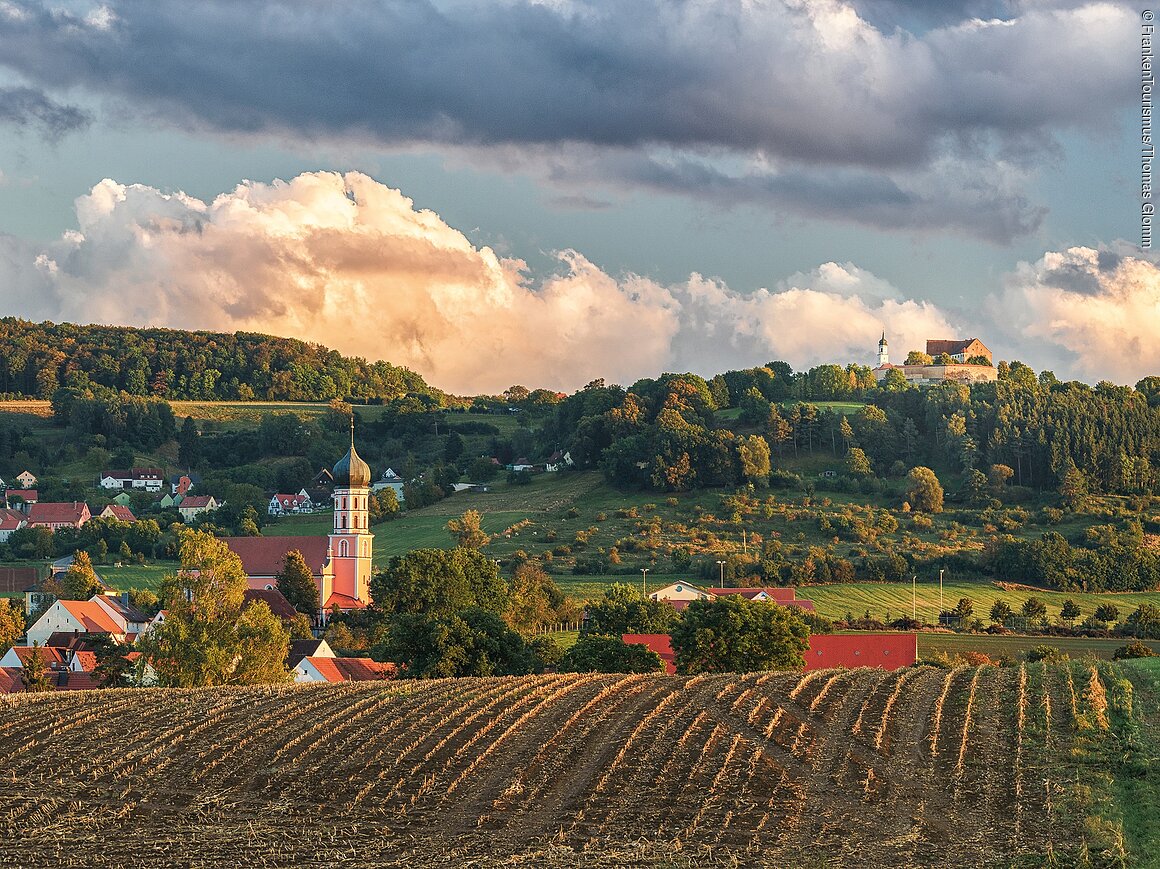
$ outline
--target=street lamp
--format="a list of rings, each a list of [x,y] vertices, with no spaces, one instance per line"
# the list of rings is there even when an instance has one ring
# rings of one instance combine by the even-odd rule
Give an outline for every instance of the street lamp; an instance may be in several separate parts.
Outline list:
[[[646,583],[646,578],[649,568],[641,568],[642,578],[642,598],[647,598]]]
[[[912,575],[912,621],[917,621],[916,614],[916,575]]]
[[[943,596],[943,577],[944,569],[940,568],[939,573],[940,604],[940,624],[942,615],[945,610]]]
[[[724,589],[724,568],[727,562],[723,560],[717,560],[720,570],[720,587]]]

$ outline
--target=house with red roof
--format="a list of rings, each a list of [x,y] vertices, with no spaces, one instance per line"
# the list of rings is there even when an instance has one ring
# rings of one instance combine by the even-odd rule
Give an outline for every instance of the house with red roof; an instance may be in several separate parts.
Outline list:
[[[397,675],[398,667],[394,663],[378,662],[368,658],[355,658],[321,657],[303,657],[294,668],[295,681],[299,683],[322,682],[332,683],[374,681],[392,679]]]
[[[38,655],[49,669],[68,667],[69,653],[64,649],[52,646],[42,645],[12,646],[0,659],[0,667],[23,669],[34,655]]]
[[[109,504],[98,514],[98,518],[113,519],[118,521],[131,523],[137,521],[135,516],[131,510],[126,506],[118,504]]]
[[[692,600],[711,600],[725,596],[738,595],[753,601],[771,601],[784,606],[790,606],[807,611],[814,611],[813,601],[796,598],[796,589],[784,587],[702,588],[687,582],[676,582],[649,594],[650,599],[668,602],[675,610],[684,610]]]
[[[314,512],[314,505],[308,494],[303,490],[296,494],[276,494],[272,496],[268,508],[268,515],[276,516]]]
[[[0,510],[0,542],[6,542],[14,531],[18,530],[26,525],[27,519],[24,513],[18,510],[4,508]]]
[[[187,495],[178,503],[178,510],[184,522],[189,522],[198,515],[218,509],[222,505],[211,495]]]
[[[57,600],[29,627],[26,634],[29,644],[36,643],[44,645],[53,633],[60,632],[81,634],[96,633],[106,634],[118,642],[125,642],[128,634],[134,634],[138,631],[130,631],[130,623],[115,607],[100,595],[86,601]]]
[[[806,671],[844,667],[874,667],[885,670],[896,670],[914,665],[917,660],[917,633],[861,633],[845,634],[811,634],[809,640],[810,645],[804,656]],[[627,644],[641,644],[658,654],[664,662],[667,674],[676,673],[675,655],[669,634],[623,634],[621,640]]]
[[[27,522],[27,527],[46,527],[54,530],[67,527],[80,528],[92,518],[88,506],[85,502],[38,502],[30,505]]]

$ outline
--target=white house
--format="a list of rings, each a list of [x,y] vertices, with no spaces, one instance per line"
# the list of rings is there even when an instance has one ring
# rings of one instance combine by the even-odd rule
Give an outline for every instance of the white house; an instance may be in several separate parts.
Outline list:
[[[381,478],[372,485],[372,491],[376,493],[385,488],[392,488],[395,492],[398,501],[400,505],[404,503],[403,487],[405,481],[389,467],[382,475]]]
[[[27,517],[21,511],[9,509],[0,509],[0,542],[6,542],[13,532],[25,526]]]
[[[678,582],[671,584],[649,594],[649,597],[653,600],[669,602],[676,610],[684,609],[692,600],[705,600],[710,599],[711,595],[699,588],[687,582]]]
[[[314,512],[314,505],[306,491],[302,490],[296,494],[276,494],[272,496],[268,508],[268,514],[274,516]]]
[[[27,631],[28,644],[37,643],[43,646],[53,633],[101,633],[110,635],[117,642],[125,642],[129,629],[129,624],[123,614],[103,596],[97,596],[87,601],[74,601],[56,600]]]
[[[107,470],[100,473],[99,486],[108,490],[138,489],[153,493],[160,492],[164,484],[164,476],[161,468],[134,468],[126,470]]]

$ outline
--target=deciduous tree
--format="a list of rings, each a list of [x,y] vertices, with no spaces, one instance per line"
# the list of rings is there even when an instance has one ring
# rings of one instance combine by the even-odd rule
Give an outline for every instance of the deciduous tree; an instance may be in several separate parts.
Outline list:
[[[913,509],[926,512],[935,513],[942,512],[944,493],[941,485],[936,475],[930,468],[920,466],[911,469],[908,475],[905,497]]]
[[[291,550],[285,555],[281,572],[276,576],[276,584],[278,589],[297,611],[311,618],[317,618],[321,606],[317,584],[310,568],[300,550]]]
[[[809,628],[799,616],[789,608],[769,602],[755,602],[733,595],[717,600],[693,600],[682,613],[671,634],[678,672],[684,674],[711,672],[748,672],[773,669],[799,669],[804,666],[804,655],[809,647]]]
[[[642,673],[663,672],[664,663],[660,656],[642,644],[626,644],[619,637],[590,634],[580,638],[576,644],[566,652],[556,668],[560,672]]]

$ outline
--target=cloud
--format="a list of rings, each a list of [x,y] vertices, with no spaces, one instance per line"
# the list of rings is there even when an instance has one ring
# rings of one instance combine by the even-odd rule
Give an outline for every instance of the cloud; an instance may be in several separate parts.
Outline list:
[[[1106,251],[1077,246],[1061,252],[1048,252],[1036,263],[1022,263],[1006,278],[1003,289],[987,299],[987,309],[996,327],[1004,330],[1008,345],[1019,348],[1018,357],[1055,370],[1058,377],[1133,383],[1160,370],[1160,263],[1155,256],[1125,244]]]
[[[76,107],[58,103],[36,89],[25,87],[0,87],[0,123],[20,128],[35,128],[48,139],[55,140],[66,134],[86,127],[92,121],[88,113]]]
[[[0,287],[6,288],[5,309],[26,317],[201,329],[262,331],[327,344],[342,351],[413,367],[441,387],[461,392],[497,391],[517,382],[572,390],[597,377],[625,383],[666,370],[693,370],[706,375],[783,358],[798,366],[844,359],[871,362],[878,334],[885,329],[900,346],[954,330],[933,304],[905,300],[894,286],[852,264],[826,263],[813,272],[794,275],[776,289],[744,294],[695,273],[685,282],[666,286],[638,274],[610,275],[576,251],[560,252],[558,273],[534,280],[523,263],[474,244],[432,212],[417,210],[403,194],[361,174],[312,173],[269,184],[245,182],[211,202],[105,179],[77,201],[77,228],[46,248],[0,236]]]
[[[593,176],[614,189],[625,183],[723,202],[740,200],[811,216],[894,229],[959,231],[1001,243],[1036,229],[1043,212],[1023,194],[1027,174],[1050,153],[1058,130],[1105,130],[1131,102],[1134,69],[1121,48],[1135,39],[1135,14],[1127,6],[1093,0],[1072,3],[924,2],[917,0],[813,0],[695,2],[592,0],[473,2],[466,0],[356,0],[338,5],[265,0],[244,3],[117,0],[83,16],[29,0],[9,0],[0,12],[1,63],[44,89],[82,88],[135,106],[151,118],[231,133],[354,140],[399,148],[420,146],[500,152],[501,158],[567,185],[584,186]]]

